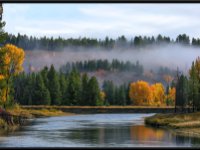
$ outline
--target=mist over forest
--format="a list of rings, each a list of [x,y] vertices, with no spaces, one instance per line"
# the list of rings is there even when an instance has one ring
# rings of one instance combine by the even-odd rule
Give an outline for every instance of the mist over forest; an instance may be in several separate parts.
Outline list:
[[[168,74],[175,77],[177,69],[186,75],[188,75],[188,70],[191,66],[192,61],[194,61],[200,53],[200,39],[190,38],[185,34],[179,34],[175,40],[165,36],[159,35],[156,37],[136,36],[129,41],[124,35],[120,36],[116,39],[114,39],[107,37],[104,39],[94,39],[85,37],[76,39],[68,38],[70,39],[56,38],[52,38],[44,37],[38,38],[34,37],[30,37],[23,35],[18,34],[17,36],[10,34],[7,39],[5,43],[11,43],[23,48],[26,54],[24,65],[25,72],[34,71],[39,71],[46,66],[50,67],[52,63],[57,71],[67,63],[73,63],[96,60],[105,60],[112,62],[114,58],[125,63],[128,61],[132,63],[140,62],[138,63],[142,65],[143,71],[141,75],[135,75],[135,72],[117,71],[106,71],[99,73],[99,70],[91,71],[87,71],[88,74],[92,76],[93,75],[97,77],[99,82],[102,83],[103,80],[111,80],[118,84],[126,83],[142,79],[147,81],[151,83],[156,82],[161,82],[165,84],[163,80],[163,75]]]
[[[179,45],[162,45],[160,46],[148,47],[141,49],[118,49],[118,48],[110,50],[95,50],[97,49],[88,50],[84,48],[82,50],[76,51],[68,48],[64,51],[48,51],[42,50],[26,51],[26,57],[24,65],[26,69],[30,63],[36,70],[42,69],[45,65],[50,66],[52,63],[58,69],[62,65],[63,65],[67,62],[72,62],[90,60],[102,59],[106,59],[110,61],[113,59],[117,59],[123,61],[127,61],[134,62],[139,61],[143,66],[145,70],[157,70],[160,66],[169,68],[175,71],[178,68],[186,74],[191,64],[200,53],[199,48],[193,47],[186,47]]]

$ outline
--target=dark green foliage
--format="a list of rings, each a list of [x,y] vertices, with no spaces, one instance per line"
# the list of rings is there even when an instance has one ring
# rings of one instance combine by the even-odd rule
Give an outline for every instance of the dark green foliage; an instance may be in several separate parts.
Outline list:
[[[115,90],[114,85],[112,81],[104,81],[103,86],[103,91],[104,91],[106,95],[105,100],[106,105],[107,103],[113,105],[115,102],[114,103],[115,99]]]
[[[178,80],[176,86],[176,94],[175,107],[181,108],[181,110],[184,110],[184,107],[185,109],[188,105],[189,100],[188,102],[189,91],[188,80],[186,76],[182,75],[179,78],[178,76]]]
[[[65,98],[65,96],[64,95],[67,89],[68,83],[66,75],[62,73],[60,73],[59,78],[60,85],[61,99],[61,104],[64,104]]]
[[[81,99],[81,82],[80,75],[76,70],[72,70],[70,74],[69,75],[68,81],[68,85],[66,93],[66,100],[68,101],[67,104],[72,105],[78,105]]]
[[[72,70],[73,69],[75,69],[81,72],[87,72],[100,70],[100,69],[108,71],[132,71],[140,75],[143,73],[143,66],[138,62],[140,61],[136,61],[136,63],[132,63],[129,61],[125,61],[127,62],[120,61],[116,59],[113,59],[112,62],[107,61],[109,60],[104,60],[100,59],[98,60],[90,60],[82,62],[83,61],[78,61],[74,63],[74,62],[71,63],[67,62],[66,65],[61,66],[61,67],[60,71],[66,73]]]
[[[62,96],[61,95],[60,84],[58,75],[56,71],[55,70],[53,65],[51,65],[50,69],[47,75],[48,81],[48,88],[50,93],[51,101],[51,105],[59,105],[61,104],[61,100]]]
[[[72,38],[64,39],[60,37],[56,38],[50,37],[43,36],[45,37],[38,38],[30,36],[18,34],[17,36],[11,34],[7,35],[3,30],[0,30],[0,42],[4,42],[4,38],[6,43],[10,43],[22,48],[26,50],[42,49],[43,50],[56,51],[63,50],[67,47],[72,48],[76,48],[78,49],[83,47],[88,49],[93,48],[103,48],[108,50],[113,49],[117,47],[122,48],[131,48],[129,47],[137,48],[144,47],[150,45],[171,44],[177,43],[180,44],[187,45],[200,46],[200,38],[196,38],[198,39],[192,38],[191,43],[190,42],[189,36],[185,34],[181,34],[177,36],[176,40],[172,39],[170,39],[170,37],[163,36],[159,34],[157,37],[152,36],[146,37],[148,36],[137,36],[133,37],[129,42],[126,37],[123,35],[114,40],[108,37],[104,37],[106,38],[102,40],[100,39],[90,38],[86,38],[86,37],[74,39]],[[5,26],[5,22],[0,22],[0,29],[1,29]]]
[[[34,89],[33,93],[32,102],[33,105],[49,105],[50,103],[50,94],[47,88],[46,88],[41,75],[39,73],[36,77]]]
[[[191,44],[190,43],[189,35],[188,37],[186,34],[184,34],[180,35],[182,34],[178,35],[177,39],[176,37],[176,42],[180,44],[187,45]]]
[[[80,105],[87,105],[89,98],[90,93],[89,84],[89,79],[87,74],[85,72],[82,77],[82,89],[81,96],[82,94],[81,98]]]
[[[189,85],[189,104],[193,107],[193,111],[197,110],[200,106],[199,94],[200,90],[199,92],[200,88],[200,82],[198,80],[198,74],[195,68],[195,66],[194,62],[192,62],[191,71],[190,69]]]
[[[6,22],[4,21],[2,21],[3,9],[2,3],[0,7],[2,9],[2,13],[0,15],[1,16],[0,21],[0,45],[1,47],[4,43],[5,45],[5,41],[8,37],[7,38],[7,34],[4,30],[4,26],[5,28]]]
[[[95,78],[97,77],[93,77],[89,80],[88,84],[88,88],[90,92],[88,96],[88,100],[87,101],[88,105],[93,106],[95,106],[100,99],[100,91],[97,79]]]
[[[47,66],[45,66],[41,71],[41,73],[45,86],[48,87],[48,79],[47,74],[48,76],[48,71],[49,71]]]
[[[105,99],[105,104],[116,105],[130,105],[131,103],[129,97],[129,87],[126,85],[115,86],[112,81],[104,81],[103,86],[103,91],[104,91],[106,96]]]

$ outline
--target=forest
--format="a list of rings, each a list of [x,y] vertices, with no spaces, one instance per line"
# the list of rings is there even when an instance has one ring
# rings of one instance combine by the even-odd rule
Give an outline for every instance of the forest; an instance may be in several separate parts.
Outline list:
[[[123,34],[116,39],[109,38],[108,36],[103,39],[90,38],[84,37],[74,38],[70,38],[66,39],[61,37],[56,38],[52,37],[46,37],[46,36],[39,38],[31,36],[30,37],[26,35],[21,35],[19,32],[17,35],[9,34],[7,34],[7,37],[3,44],[9,43],[13,44],[26,50],[34,50],[39,49],[51,51],[59,51],[63,50],[68,47],[75,49],[78,48],[88,48],[86,49],[95,48],[111,49],[120,48],[143,48],[150,45],[154,45],[173,44],[180,44],[186,46],[194,46],[199,47],[200,45],[200,38],[193,38],[191,40],[189,36],[185,34],[181,34],[177,36],[175,40],[160,34],[156,36],[134,36],[134,37],[130,39],[126,38]]]
[[[188,74],[184,75],[178,68],[176,72],[166,67],[160,66],[156,73],[152,70],[147,73],[143,66],[138,60],[134,62],[130,61],[124,61],[116,59],[90,59],[82,61],[69,61],[65,60],[65,65],[61,65],[58,70],[53,66],[56,64],[47,64],[51,67],[45,66],[37,70],[33,70],[30,65],[28,72],[24,70],[24,63],[26,59],[27,50],[32,51],[36,50],[57,51],[65,50],[66,47],[70,47],[74,52],[83,48],[88,49],[93,48],[101,48],[109,50],[117,48],[140,49],[150,45],[156,45],[177,44],[185,46],[191,46],[200,47],[200,38],[192,38],[192,40],[185,34],[181,34],[174,40],[169,37],[163,36],[159,34],[157,37],[137,36],[129,40],[123,35],[115,39],[107,37],[104,40],[100,39],[81,37],[77,39],[70,38],[66,39],[62,38],[44,37],[39,38],[20,34],[16,35],[6,33],[4,30],[5,22],[1,20],[0,25],[0,41],[1,45],[0,52],[0,103],[4,108],[17,103],[23,105],[58,105],[81,106],[87,105],[92,106],[126,105],[147,106],[175,106],[176,111],[190,111],[196,111],[200,109],[200,104],[199,100],[200,92],[200,57],[193,61]],[[111,80],[103,79],[101,85],[96,74],[91,75],[91,72],[98,72],[103,71],[110,73],[114,72],[117,74],[124,71],[127,74],[134,73],[135,80],[129,81],[122,84],[117,84]],[[151,78],[151,83],[147,80]],[[153,78],[159,75],[159,77]]]

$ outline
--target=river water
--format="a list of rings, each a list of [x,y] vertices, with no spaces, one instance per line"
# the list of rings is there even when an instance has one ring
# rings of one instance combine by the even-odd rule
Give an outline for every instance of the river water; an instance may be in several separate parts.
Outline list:
[[[32,120],[30,124],[21,128],[20,130],[4,134],[0,134],[0,147],[159,147],[175,147],[179,146],[183,147],[200,146],[200,139],[185,136],[181,136],[177,134],[172,130],[157,129],[150,127],[144,125],[144,117],[150,116],[154,114],[89,114],[85,115],[66,116],[58,117],[54,117],[40,118]]]

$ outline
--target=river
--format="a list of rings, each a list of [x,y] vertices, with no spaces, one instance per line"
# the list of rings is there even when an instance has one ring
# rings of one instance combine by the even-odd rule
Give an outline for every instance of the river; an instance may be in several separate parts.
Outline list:
[[[54,117],[38,118],[31,121],[31,124],[21,127],[20,130],[15,131],[4,134],[0,134],[0,147],[159,147],[157,146],[166,147],[177,147],[181,146],[187,147],[196,146],[200,146],[200,139],[180,136],[172,130],[157,129],[150,127],[144,125],[144,117],[150,116],[154,114],[89,114],[85,115],[66,116],[58,117]]]

